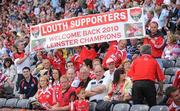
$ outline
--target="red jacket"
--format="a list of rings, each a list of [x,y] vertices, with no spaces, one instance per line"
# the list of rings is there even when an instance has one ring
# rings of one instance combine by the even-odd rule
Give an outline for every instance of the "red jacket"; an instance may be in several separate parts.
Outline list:
[[[141,80],[148,80],[155,81],[157,79],[158,81],[162,81],[166,78],[165,77],[162,70],[161,70],[159,65],[155,59],[150,55],[145,54],[141,56],[133,61],[132,66],[129,72],[128,71],[128,76],[132,78],[134,80],[132,81]]]

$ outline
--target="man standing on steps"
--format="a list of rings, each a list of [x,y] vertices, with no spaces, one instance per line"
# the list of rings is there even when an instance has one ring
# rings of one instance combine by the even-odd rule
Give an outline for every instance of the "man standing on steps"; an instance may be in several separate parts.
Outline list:
[[[149,45],[143,45],[140,50],[141,56],[136,59],[133,61],[132,66],[128,74],[128,76],[132,79],[133,83],[132,93],[133,103],[136,104],[142,104],[145,98],[147,102],[150,107],[156,105],[156,94],[155,81],[157,80],[159,83],[160,90],[159,90],[158,94],[162,94],[163,92],[163,81],[165,78],[165,77],[159,65],[156,60],[152,57],[151,52],[151,46]]]

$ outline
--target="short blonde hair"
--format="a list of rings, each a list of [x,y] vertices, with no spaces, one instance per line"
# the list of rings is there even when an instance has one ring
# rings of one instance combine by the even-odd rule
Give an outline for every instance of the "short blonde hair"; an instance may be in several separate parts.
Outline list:
[[[60,77],[60,82],[63,78],[64,79],[68,81],[70,80],[68,79],[67,75],[63,75]]]
[[[121,63],[123,64],[120,64],[119,68],[124,68],[124,65],[129,62],[131,65],[131,60],[127,59],[126,59]]]
[[[176,35],[174,35],[171,31],[170,33],[170,37],[169,35],[170,43],[176,43],[177,42]]]

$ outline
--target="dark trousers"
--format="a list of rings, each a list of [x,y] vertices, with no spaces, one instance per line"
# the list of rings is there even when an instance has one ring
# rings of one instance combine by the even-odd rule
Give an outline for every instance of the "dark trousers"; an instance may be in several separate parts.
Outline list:
[[[133,103],[136,104],[143,104],[144,99],[144,97],[146,101],[150,107],[156,105],[156,90],[154,82],[149,80],[142,80],[140,81],[134,81],[133,86],[132,93]]]
[[[24,77],[23,74],[18,74],[18,76],[16,84],[16,88],[17,92],[19,89],[21,80],[25,78]]]

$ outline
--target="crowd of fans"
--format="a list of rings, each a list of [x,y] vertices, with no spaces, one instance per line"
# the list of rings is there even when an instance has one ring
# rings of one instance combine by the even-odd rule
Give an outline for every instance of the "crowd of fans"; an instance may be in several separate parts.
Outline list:
[[[150,107],[156,105],[156,95],[161,96],[163,95],[163,82],[165,79],[162,62],[164,60],[175,60],[179,59],[180,51],[180,0],[0,0],[0,67],[1,71],[0,76],[0,97],[9,98],[15,97],[29,99],[32,101],[31,108],[38,109],[66,110],[77,111],[80,109],[84,111],[88,111],[89,106],[89,102],[97,102],[97,111],[108,111],[112,104],[121,103],[123,102],[128,103],[132,100],[134,104],[140,104],[147,103]],[[115,41],[68,48],[38,51],[32,53],[29,51],[30,31],[30,26],[57,20],[65,19],[74,17],[85,16],[90,14],[105,13],[111,11],[119,10],[138,6],[144,9],[146,36],[141,39],[135,39]],[[172,98],[168,104],[170,107],[170,111],[175,111],[176,109],[180,109],[180,73],[179,75],[180,69],[177,70],[173,86],[167,88],[166,95]],[[155,83],[159,83],[159,89],[157,93],[155,87]]]

